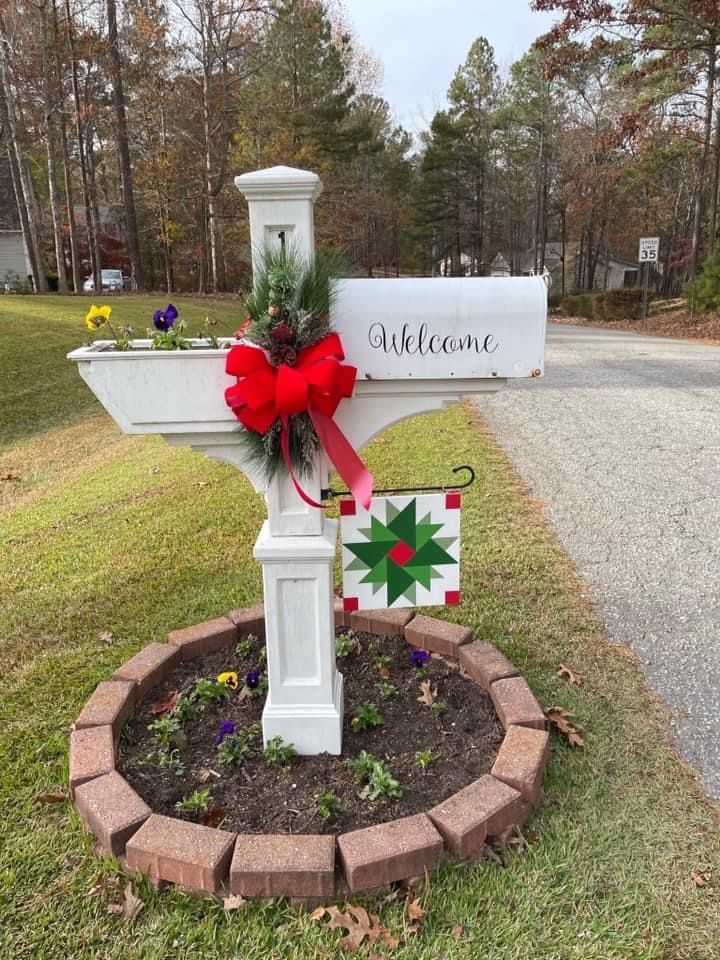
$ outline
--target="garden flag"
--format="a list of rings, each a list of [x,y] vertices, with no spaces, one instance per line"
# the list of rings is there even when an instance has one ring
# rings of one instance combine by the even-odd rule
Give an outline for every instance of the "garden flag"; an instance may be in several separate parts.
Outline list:
[[[461,495],[458,491],[438,494],[373,498],[367,511],[356,500],[348,499],[340,502],[343,564],[343,607],[347,610],[458,604],[460,600],[459,576],[460,518]]]

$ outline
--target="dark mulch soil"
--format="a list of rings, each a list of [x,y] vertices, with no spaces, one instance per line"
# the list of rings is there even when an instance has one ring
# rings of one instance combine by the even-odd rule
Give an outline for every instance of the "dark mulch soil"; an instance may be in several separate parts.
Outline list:
[[[388,639],[358,633],[359,650],[337,661],[345,679],[345,714],[342,756],[294,757],[286,769],[265,762],[260,738],[255,738],[252,750],[241,767],[218,764],[216,741],[221,721],[232,720],[238,733],[261,720],[264,697],[244,698],[237,691],[227,703],[208,705],[196,719],[184,721],[178,756],[185,769],[180,776],[157,764],[157,745],[147,727],[155,718],[149,708],[175,690],[186,694],[200,677],[215,678],[219,673],[234,669],[242,680],[250,669],[264,668],[262,644],[257,640],[249,656],[239,657],[232,648],[212,656],[183,663],[166,682],[151,691],[124,728],[118,765],[121,773],[157,814],[196,819],[177,809],[176,803],[199,789],[210,789],[210,811],[199,820],[240,833],[337,833],[425,811],[490,770],[504,734],[488,695],[458,671],[457,662],[433,656],[427,667],[427,679],[437,687],[437,699],[447,706],[440,716],[418,700],[422,678],[410,661],[411,650],[402,637]],[[364,750],[385,761],[404,791],[400,800],[359,798],[361,787],[348,762]],[[358,733],[350,725],[359,705],[371,701],[379,707],[384,725]],[[317,812],[318,797],[331,790],[340,798],[345,811],[325,821]],[[382,701],[378,687],[382,680],[375,659],[380,653],[390,657],[387,680],[398,688],[394,698]],[[431,749],[438,756],[425,771],[416,762],[416,752]]]

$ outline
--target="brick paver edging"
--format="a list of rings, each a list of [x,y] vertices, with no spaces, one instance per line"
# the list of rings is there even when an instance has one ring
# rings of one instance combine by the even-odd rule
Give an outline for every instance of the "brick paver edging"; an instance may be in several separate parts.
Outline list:
[[[130,871],[145,873],[156,883],[173,882],[188,890],[256,897],[285,895],[300,899],[324,898],[380,887],[392,882],[423,875],[448,855],[466,859],[479,856],[487,839],[506,840],[513,828],[524,824],[538,801],[550,745],[543,712],[519,671],[492,644],[474,639],[471,629],[401,609],[347,612],[336,601],[335,624],[387,636],[403,633],[408,644],[445,656],[457,657],[464,673],[490,694],[506,733],[490,774],[485,775],[426,812],[338,835],[243,835],[155,814],[115,769],[119,732],[139,699],[169,675],[179,661],[211,654],[249,634],[264,635],[264,614],[262,605],[233,611],[223,617],[170,632],[167,644],[151,643],[114,672],[112,679],[100,683],[81,712],[70,735],[69,771],[70,789],[83,825],[96,836],[102,850],[121,859]]]

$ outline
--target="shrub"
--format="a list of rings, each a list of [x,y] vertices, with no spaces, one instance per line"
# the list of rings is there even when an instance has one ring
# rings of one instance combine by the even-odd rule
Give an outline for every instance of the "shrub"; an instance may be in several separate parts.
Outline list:
[[[581,293],[564,297],[560,302],[560,308],[564,314],[571,317],[576,316],[588,319],[593,319],[593,305],[592,294],[586,293]]]
[[[686,296],[689,306],[703,311],[720,310],[720,250],[715,255],[704,262],[701,268],[701,272],[693,283],[689,285],[686,291]]]
[[[643,289],[638,287],[599,292],[591,292],[575,294],[564,298],[561,302],[561,310],[568,316],[576,316],[601,322],[611,322],[627,319],[640,319],[642,312]]]
[[[643,289],[639,286],[608,291],[602,294],[597,294],[594,306],[596,313],[596,318],[605,322],[613,322],[628,319],[636,320],[642,318]]]

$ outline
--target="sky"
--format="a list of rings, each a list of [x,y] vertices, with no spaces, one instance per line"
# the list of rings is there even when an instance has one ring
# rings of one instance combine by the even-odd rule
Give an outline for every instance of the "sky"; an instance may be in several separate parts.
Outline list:
[[[435,112],[444,106],[446,92],[455,72],[465,59],[471,44],[479,36],[484,36],[494,49],[496,61],[502,73],[526,52],[534,39],[546,31],[558,16],[531,12],[528,0],[344,0],[343,6],[351,23],[356,39],[380,61],[383,71],[382,94],[389,103],[398,122],[416,134],[428,125]]]

